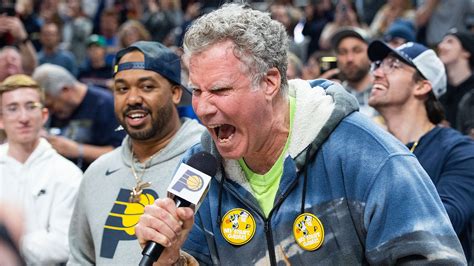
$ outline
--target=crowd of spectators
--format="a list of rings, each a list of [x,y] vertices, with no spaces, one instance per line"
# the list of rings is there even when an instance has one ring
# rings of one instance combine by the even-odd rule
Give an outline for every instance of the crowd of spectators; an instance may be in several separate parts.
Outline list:
[[[179,54],[183,35],[186,29],[195,18],[216,8],[226,2],[243,2],[226,0],[214,1],[192,0],[103,0],[99,1],[83,0],[19,0],[2,2],[3,14],[0,18],[0,44],[2,48],[1,56],[15,57],[10,50],[15,46],[20,55],[22,63],[0,68],[0,82],[8,75],[19,73],[31,74],[37,65],[47,63],[57,64],[67,69],[81,82],[107,89],[111,89],[113,59],[116,52],[138,40],[157,41],[173,49]],[[290,39],[291,65],[298,68],[289,68],[295,75],[291,78],[299,78],[312,79],[320,77],[322,69],[309,70],[309,68],[321,68],[320,61],[322,56],[335,55],[337,51],[331,38],[343,27],[354,27],[368,40],[381,39],[395,45],[408,41],[416,41],[434,49],[440,43],[448,31],[454,28],[460,31],[474,31],[474,2],[470,0],[447,1],[443,0],[374,0],[255,0],[245,2],[256,9],[270,12],[271,16],[285,26]],[[7,64],[7,60],[2,59],[0,64]],[[317,59],[313,65],[310,58]],[[331,77],[328,72],[324,77]]]

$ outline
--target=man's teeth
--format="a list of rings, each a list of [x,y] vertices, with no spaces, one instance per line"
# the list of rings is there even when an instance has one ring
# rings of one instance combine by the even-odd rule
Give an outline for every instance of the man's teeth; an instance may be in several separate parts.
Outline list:
[[[142,118],[146,115],[144,114],[134,113],[136,114],[130,114],[129,117],[133,119]]]
[[[226,143],[231,141],[234,135],[235,134],[232,134],[226,138],[221,138],[219,135],[220,127],[224,124],[218,124],[216,125],[209,125],[208,128],[213,129],[216,135],[219,142],[220,143]]]
[[[233,137],[234,134],[231,135],[227,138],[224,139],[218,138],[218,141],[221,143],[226,143],[231,141]]]

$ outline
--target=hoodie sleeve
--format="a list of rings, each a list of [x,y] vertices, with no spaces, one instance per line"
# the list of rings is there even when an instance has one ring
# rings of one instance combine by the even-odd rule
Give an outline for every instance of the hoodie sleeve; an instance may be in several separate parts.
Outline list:
[[[21,244],[23,253],[27,262],[37,264],[43,265],[66,262],[69,254],[68,239],[68,230],[71,219],[72,211],[76,199],[79,183],[82,177],[82,172],[73,165],[69,165],[75,168],[65,167],[57,170],[56,174],[60,173],[64,174],[58,178],[64,178],[54,183],[54,198],[49,209],[51,210],[48,227],[42,230],[34,231],[24,236]],[[65,172],[69,176],[64,176]]]
[[[78,195],[78,199],[74,208],[71,222],[70,227],[69,237],[70,253],[68,265],[91,265],[95,264],[95,254],[93,240],[86,213],[86,207],[85,200],[87,199],[85,182],[83,181],[80,187]]]
[[[459,241],[451,225],[448,217],[434,186],[426,173],[413,156],[405,154],[397,154],[388,157],[381,165],[368,191],[366,200],[367,204],[364,215],[364,225],[367,231],[366,244],[366,256],[370,264],[383,265],[403,264],[407,262],[425,264],[454,265],[465,265],[466,261]]]

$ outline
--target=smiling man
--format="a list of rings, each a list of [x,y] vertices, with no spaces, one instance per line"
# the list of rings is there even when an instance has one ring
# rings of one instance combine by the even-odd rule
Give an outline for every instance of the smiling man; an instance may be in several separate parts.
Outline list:
[[[415,155],[432,180],[446,209],[455,230],[460,240],[468,260],[470,260],[471,242],[470,222],[474,215],[474,141],[453,129],[437,126],[445,116],[438,98],[446,91],[446,78],[445,69],[442,62],[435,52],[420,44],[410,42],[395,49],[380,41],[375,41],[369,46],[368,55],[374,61],[372,69],[374,84],[369,102],[385,119],[388,130],[408,147]]]
[[[67,261],[69,253],[68,242],[68,229],[82,173],[74,164],[58,154],[46,140],[40,137],[42,128],[48,117],[48,111],[44,106],[44,94],[42,90],[34,80],[28,76],[20,74],[7,77],[0,86],[0,128],[4,129],[8,138],[7,143],[0,145],[0,201],[5,203],[16,212],[23,212],[25,233],[21,241],[20,250],[28,264],[49,265],[58,265]]]
[[[286,79],[288,38],[284,27],[265,13],[235,4],[228,4],[197,19],[184,35],[185,59],[189,67],[190,86],[193,90],[193,109],[209,131],[202,136],[201,145],[194,146],[190,154],[203,150],[213,153],[220,164],[219,170],[211,182],[208,193],[195,217],[191,208],[177,208],[171,199],[159,199],[146,209],[135,229],[141,245],[151,240],[166,247],[158,261],[159,266],[185,262],[179,254],[181,248],[204,265],[325,265],[394,264],[408,262],[451,264],[465,264],[461,247],[433,185],[415,157],[401,144],[357,111],[357,101],[339,84],[326,80],[307,81]]]
[[[378,115],[373,108],[368,105],[368,99],[372,85],[369,71],[370,69],[370,61],[367,55],[367,50],[369,37],[363,29],[356,27],[349,26],[347,27],[343,27],[338,31],[334,35],[331,39],[332,45],[337,58],[337,65],[340,72],[338,77],[342,82],[343,87],[349,92],[357,98],[359,105],[359,111],[364,114],[372,118]]]
[[[70,236],[71,250],[70,264],[77,265],[98,264],[137,265],[141,258],[141,251],[136,239],[134,227],[143,211],[145,206],[152,203],[157,199],[167,197],[166,190],[175,170],[185,151],[198,142],[204,129],[197,121],[179,117],[176,106],[180,101],[183,90],[181,83],[181,66],[179,57],[166,47],[156,42],[137,42],[118,52],[115,59],[114,88],[115,113],[119,122],[128,134],[123,141],[121,146],[113,151],[104,155],[92,164],[86,172],[79,193],[79,200],[75,208]]]

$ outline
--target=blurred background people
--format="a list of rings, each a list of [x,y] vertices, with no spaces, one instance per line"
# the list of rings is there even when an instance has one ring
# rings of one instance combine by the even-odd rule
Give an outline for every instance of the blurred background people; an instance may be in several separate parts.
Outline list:
[[[179,28],[184,22],[184,15],[180,5],[182,1],[176,0],[147,0],[145,2],[147,7],[143,15],[140,20],[151,35],[151,40],[160,42],[167,46],[177,45],[177,36],[180,32]]]
[[[78,65],[74,56],[70,51],[60,48],[61,36],[61,32],[57,24],[51,22],[47,22],[41,27],[40,40],[42,47],[38,54],[39,65],[47,63],[58,65],[63,67],[75,76],[77,76],[78,72]]]
[[[388,0],[386,4],[385,4],[379,9],[370,25],[371,36],[375,39],[376,38],[380,38],[386,31],[391,24],[398,19],[412,20],[414,19],[415,11],[412,4],[412,0]]]
[[[140,41],[147,41],[151,40],[150,32],[146,29],[140,21],[136,20],[128,20],[119,27],[117,35],[119,39],[120,47],[124,48],[128,47],[135,42]]]
[[[15,7],[16,11],[16,15],[21,21],[28,35],[28,38],[32,43],[36,51],[40,51],[41,45],[39,39],[39,35],[41,26],[41,22],[39,18],[38,14],[35,9],[37,3],[33,0],[16,0],[16,3]]]
[[[9,76],[11,75],[24,73],[21,55],[16,47],[12,46],[6,46],[0,49],[0,83]]]
[[[83,10],[83,5],[82,0],[66,0],[65,5],[64,24],[62,28],[62,48],[71,51],[74,56],[76,60],[76,65],[82,65],[86,57],[86,51],[87,41],[90,35],[92,34],[93,26],[91,19],[86,16]]]
[[[335,49],[331,40],[334,34],[342,28],[340,27],[350,27],[359,28],[361,32],[366,32],[363,34],[369,36],[369,28],[366,23],[360,20],[357,13],[357,9],[355,3],[350,0],[339,0],[335,8],[335,14],[334,21],[330,22],[326,24],[320,37],[319,43],[320,49],[325,50]]]
[[[439,43],[450,29],[455,28],[462,30],[466,30],[466,19],[467,15],[470,10],[471,0],[458,0],[454,1],[448,0],[418,0],[416,8],[415,23],[417,29],[417,41],[427,45],[428,46],[433,48]]]
[[[99,30],[98,34],[102,35],[105,39],[106,43],[106,63],[110,65],[114,65],[113,64],[114,57],[116,53],[120,48],[119,38],[117,37],[119,25],[120,27],[118,14],[112,7],[103,11],[100,15],[100,19]]]
[[[329,79],[334,81],[341,82],[338,78],[339,70],[337,67],[337,58],[332,51],[319,51],[321,52],[316,52],[311,55],[308,59],[306,63],[303,67],[302,74],[302,79],[311,80],[321,78]]]
[[[46,107],[48,107],[51,113],[51,117],[48,124],[49,132],[47,139],[56,150],[62,155],[74,161],[84,172],[90,164],[101,155],[112,150],[116,147],[120,145],[125,134],[122,129],[117,131],[118,123],[114,114],[114,106],[112,92],[97,87],[79,82],[75,77],[64,68],[60,66],[51,64],[43,64],[37,68],[32,76],[45,91],[46,97]]]
[[[107,64],[106,59],[106,45],[104,37],[100,35],[93,34],[88,38],[87,43],[87,55],[86,59],[79,72],[78,80],[82,83],[99,87],[106,89],[112,89],[112,66]]]
[[[14,15],[9,15],[5,14],[0,14],[0,48],[3,48],[7,46],[15,46],[18,50],[21,56],[21,62],[24,73],[31,74],[34,70],[38,63],[37,54],[35,49],[29,38],[28,34],[25,29],[23,24],[19,18]]]
[[[453,29],[443,38],[442,42],[438,44],[438,52],[439,56],[446,68],[448,80],[448,85],[446,93],[439,99],[444,107],[446,114],[446,119],[450,126],[459,130],[464,134],[469,134],[470,130],[474,127],[473,121],[474,117],[474,113],[466,114],[458,112],[462,103],[464,110],[468,105],[469,101],[462,98],[474,90],[474,77],[473,73],[474,63],[474,33]]]
[[[309,38],[306,54],[309,56],[316,52],[320,50],[319,44],[319,40],[323,30],[327,23],[334,20],[334,8],[333,4],[331,0],[318,0],[316,1],[312,0],[308,1],[307,5],[303,8],[305,17],[304,26],[302,32],[303,35]]]
[[[413,22],[409,20],[397,19],[391,23],[383,35],[383,41],[393,48],[395,48],[407,42],[416,42],[416,31]]]
[[[282,23],[285,28],[287,32],[288,36],[289,51],[299,58],[301,62],[302,61],[306,60],[307,54],[306,55],[307,50],[305,42],[296,42],[295,37],[295,28],[303,16],[302,12],[294,6],[275,3],[270,6],[270,13],[272,18]]]
[[[286,73],[287,77],[287,79],[300,79],[302,78],[303,64],[300,58],[294,54],[290,52],[288,52],[288,65]]]

